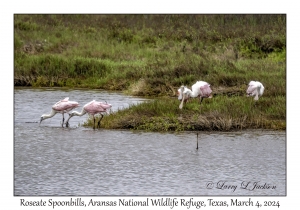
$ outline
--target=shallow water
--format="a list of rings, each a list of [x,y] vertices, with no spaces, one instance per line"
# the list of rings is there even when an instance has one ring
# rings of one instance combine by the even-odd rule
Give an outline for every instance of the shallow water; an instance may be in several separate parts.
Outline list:
[[[47,196],[60,195],[78,196],[107,195],[187,195],[191,196],[210,195],[286,195],[286,133],[260,130],[236,132],[199,132],[199,150],[196,149],[197,137],[195,132],[173,133],[166,133],[136,132],[124,130],[111,130],[86,128],[79,125],[88,119],[87,115],[72,118],[70,128],[61,128],[62,115],[58,114],[51,118],[44,121],[39,125],[40,116],[45,113],[49,113],[52,105],[65,97],[80,103],[81,107],[86,103],[94,99],[107,102],[113,105],[113,111],[127,107],[132,103],[139,103],[145,100],[124,95],[120,93],[95,90],[22,89],[16,87],[14,101],[14,195],[43,195]]]

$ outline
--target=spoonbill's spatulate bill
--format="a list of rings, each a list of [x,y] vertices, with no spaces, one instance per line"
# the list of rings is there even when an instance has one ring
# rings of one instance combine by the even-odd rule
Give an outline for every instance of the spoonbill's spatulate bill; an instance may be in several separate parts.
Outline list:
[[[50,114],[44,114],[41,116],[40,123],[44,120],[53,117],[55,114],[60,113],[61,113],[63,117],[62,122],[62,126],[63,128],[64,120],[64,113],[67,113],[75,108],[79,106],[79,103],[75,101],[69,101],[69,97],[67,97],[64,99],[59,101],[52,106],[52,109]]]
[[[69,121],[71,117],[76,116],[82,116],[87,113],[93,116],[94,121],[94,125],[93,127],[95,130],[95,115],[99,113],[102,116],[98,122],[98,128],[100,128],[100,123],[103,117],[103,112],[109,113],[109,111],[112,106],[111,104],[106,104],[108,103],[99,102],[94,100],[90,102],[83,106],[83,110],[82,108],[81,112],[73,111],[70,115],[69,113],[69,117],[66,122],[66,126],[68,127],[69,125]]]

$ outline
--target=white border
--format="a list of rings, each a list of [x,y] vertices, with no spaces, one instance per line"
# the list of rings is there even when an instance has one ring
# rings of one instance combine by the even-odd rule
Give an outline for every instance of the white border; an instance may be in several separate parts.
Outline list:
[[[287,122],[287,197],[252,197],[253,199],[262,201],[266,199],[270,200],[272,199],[280,201],[280,209],[291,209],[287,207],[299,206],[299,199],[296,193],[300,189],[298,180],[299,174],[299,140],[297,136],[299,128],[299,123],[297,119],[299,115],[299,106],[297,98],[299,90],[298,83],[299,73],[299,62],[296,61],[300,59],[298,53],[299,47],[299,14],[297,4],[293,1],[289,2],[269,0],[265,1],[259,0],[243,1],[239,0],[229,1],[220,0],[202,1],[159,1],[155,0],[147,1],[124,1],[120,0],[116,1],[59,1],[55,0],[49,1],[26,1],[17,0],[13,1],[1,1],[0,5],[1,15],[0,21],[1,31],[0,45],[1,61],[1,103],[1,115],[0,126],[2,133],[0,152],[1,168],[1,177],[0,181],[1,197],[0,205],[1,209],[21,209],[19,204],[20,197],[13,197],[13,15],[16,13],[141,13],[205,13],[212,13],[216,14],[223,13],[279,13],[287,14]],[[217,200],[230,200],[230,197],[202,197],[201,199],[215,198]],[[235,197],[240,199],[248,197]],[[117,198],[111,197],[112,201]],[[41,209],[36,206],[35,209]],[[212,209],[207,207],[203,209]]]

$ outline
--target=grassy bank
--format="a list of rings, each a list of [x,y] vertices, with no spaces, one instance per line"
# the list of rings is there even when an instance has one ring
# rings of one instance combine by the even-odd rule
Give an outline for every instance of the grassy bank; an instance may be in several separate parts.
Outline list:
[[[285,98],[281,96],[276,97],[276,100],[265,97],[256,102],[246,96],[242,97],[217,96],[213,98],[204,100],[200,107],[199,100],[195,99],[185,105],[183,110],[178,109],[179,101],[173,98],[161,98],[138,105],[133,105],[127,109],[116,112],[104,117],[101,122],[101,127],[111,129],[128,129],[154,131],[182,131],[187,130],[226,131],[255,128],[282,130],[286,130],[285,111]],[[89,120],[85,125],[89,126],[93,126],[93,121]]]
[[[286,107],[286,15],[252,15],[247,15],[14,15],[14,80],[15,86],[53,87],[70,87],[99,88],[109,90],[121,90],[130,95],[143,96],[160,96],[160,98],[149,103],[131,107],[127,110],[121,111],[103,119],[102,125],[108,128],[127,128],[149,130],[222,130],[249,128],[262,128],[285,129]],[[186,106],[183,110],[179,110],[175,94],[179,86],[183,84],[190,86],[198,80],[204,80],[211,84],[214,95],[213,99],[205,100],[200,110],[196,100]],[[250,80],[258,80],[262,82],[266,89],[263,97],[256,103],[245,97],[246,86]]]

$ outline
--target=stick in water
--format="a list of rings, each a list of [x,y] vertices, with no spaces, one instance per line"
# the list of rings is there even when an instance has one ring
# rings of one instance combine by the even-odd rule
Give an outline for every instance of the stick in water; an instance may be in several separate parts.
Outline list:
[[[197,148],[196,148],[198,151],[198,132],[197,135]]]

